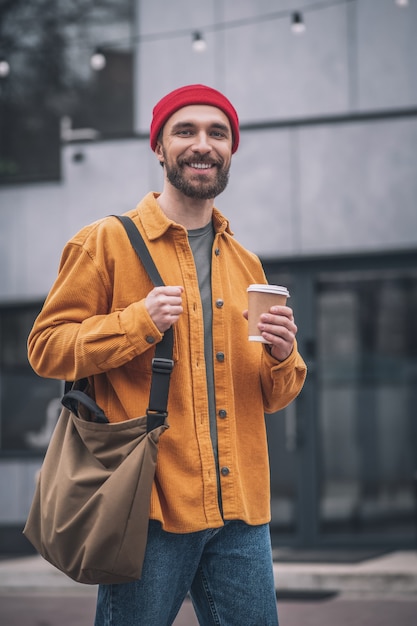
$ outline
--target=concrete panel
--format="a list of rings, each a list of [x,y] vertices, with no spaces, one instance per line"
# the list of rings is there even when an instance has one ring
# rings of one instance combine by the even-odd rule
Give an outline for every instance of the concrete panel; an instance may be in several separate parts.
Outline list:
[[[417,39],[416,35],[417,21],[417,3],[411,0],[407,7],[400,7],[392,0],[362,0],[357,4],[357,36],[358,108],[363,109],[385,109],[393,107],[417,106]]]
[[[45,284],[49,286],[52,276],[48,275],[52,260],[59,255],[59,234],[61,230],[62,215],[59,208],[62,204],[62,186],[54,184],[43,184],[38,186],[30,186],[16,187],[2,191],[2,205],[5,209],[0,212],[0,230],[1,234],[0,261],[7,271],[0,273],[0,298],[4,301],[27,299],[46,292]]]
[[[236,238],[245,246],[256,253],[274,257],[278,255],[291,253],[294,239],[294,216],[292,212],[291,181],[291,156],[290,135],[288,131],[269,131],[249,132],[243,135],[239,149],[233,158],[229,185],[227,189],[216,201],[216,205],[229,219]]]
[[[76,164],[72,159],[75,147],[67,146],[64,152],[64,173],[67,198],[71,211],[68,217],[67,238],[77,231],[83,226],[110,214],[119,213],[129,210],[135,206],[140,198],[149,190],[149,172],[150,162],[154,157],[147,141],[140,141],[132,139],[91,144],[76,147],[76,151],[81,147],[85,155],[84,161]]]
[[[343,5],[307,14],[305,20],[307,28],[304,34],[295,35],[291,32],[289,20],[275,20],[254,24],[229,31],[225,43],[225,82],[234,100],[242,122],[266,119],[291,118],[295,116],[308,116],[345,111],[349,105],[347,55],[347,7]]]
[[[71,145],[63,149],[63,180],[61,184],[46,184],[14,187],[1,190],[0,233],[0,261],[7,271],[0,273],[0,300],[7,301],[44,298],[55,279],[63,246],[83,226],[109,214],[121,213],[134,208],[143,195],[149,191],[155,157],[151,151],[148,142],[133,140]],[[75,162],[73,158],[75,153],[83,153],[83,160]]]
[[[344,124],[335,126],[306,128],[300,132],[300,182],[301,248],[302,253],[361,251],[415,247],[417,234],[417,212],[416,207],[417,187],[417,121],[413,119],[399,119],[392,121],[375,121],[371,123]]]

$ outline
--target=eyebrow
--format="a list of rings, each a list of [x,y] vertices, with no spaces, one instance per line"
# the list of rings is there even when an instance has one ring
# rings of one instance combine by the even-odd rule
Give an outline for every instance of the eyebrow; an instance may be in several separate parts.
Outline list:
[[[175,132],[182,129],[195,128],[198,124],[191,122],[178,122],[172,126],[171,132]],[[230,132],[229,126],[220,122],[213,122],[215,123],[209,124],[209,128],[221,130],[226,133]]]

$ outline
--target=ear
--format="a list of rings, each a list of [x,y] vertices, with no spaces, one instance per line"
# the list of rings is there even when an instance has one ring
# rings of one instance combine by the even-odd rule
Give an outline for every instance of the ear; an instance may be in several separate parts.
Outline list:
[[[154,151],[157,157],[161,164],[165,163],[164,162],[164,159],[162,145],[159,141],[157,143]]]

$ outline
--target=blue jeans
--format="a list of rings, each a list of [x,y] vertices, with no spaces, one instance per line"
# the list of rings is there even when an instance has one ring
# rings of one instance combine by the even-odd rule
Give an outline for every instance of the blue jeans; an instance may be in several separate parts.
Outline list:
[[[163,531],[159,522],[150,520],[148,541],[141,579],[131,583],[99,585],[95,626],[171,626],[189,591],[200,626],[278,626],[278,621],[269,530],[269,525],[251,526],[239,521],[228,521],[222,528],[185,534],[174,534]]]

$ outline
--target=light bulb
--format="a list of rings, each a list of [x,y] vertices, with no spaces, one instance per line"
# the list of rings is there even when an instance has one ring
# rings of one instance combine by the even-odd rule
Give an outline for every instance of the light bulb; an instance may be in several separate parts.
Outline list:
[[[408,0],[396,0],[396,4],[401,7],[409,6],[407,5],[409,4]]]
[[[202,36],[200,32],[195,32],[193,35],[193,39],[192,44],[193,50],[197,52],[203,52],[207,49],[207,44],[205,40]]]
[[[291,27],[292,32],[296,34],[300,34],[304,32],[306,28],[306,27],[303,21],[302,14],[299,12],[294,12],[292,16],[292,20]]]
[[[5,78],[9,75],[10,71],[10,66],[8,62],[4,59],[0,59],[0,78]]]
[[[97,49],[91,57],[90,60],[90,64],[91,68],[95,71],[99,71],[103,70],[106,65],[106,59],[104,55],[101,51]]]

